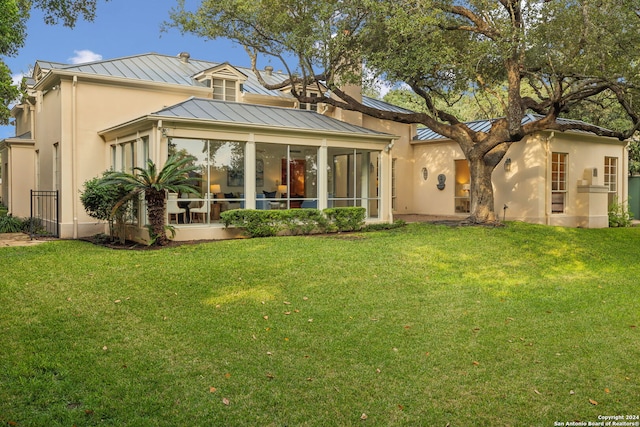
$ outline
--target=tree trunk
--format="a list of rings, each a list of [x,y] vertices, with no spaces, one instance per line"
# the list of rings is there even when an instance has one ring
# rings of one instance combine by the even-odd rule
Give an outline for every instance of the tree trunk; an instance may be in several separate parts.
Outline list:
[[[498,217],[495,212],[494,205],[494,193],[492,183],[492,173],[495,168],[495,164],[486,164],[485,159],[482,157],[469,160],[470,166],[470,200],[471,204],[469,221],[474,224],[494,223],[498,221]]]
[[[166,210],[165,197],[165,191],[157,191],[148,191],[145,196],[147,203],[148,214],[150,230],[150,236],[156,245],[162,246],[166,245],[168,241],[165,230],[165,214]]]

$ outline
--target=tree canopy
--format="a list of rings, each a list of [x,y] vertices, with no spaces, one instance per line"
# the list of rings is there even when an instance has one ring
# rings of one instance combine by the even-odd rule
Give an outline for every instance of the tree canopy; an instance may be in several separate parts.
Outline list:
[[[243,45],[252,59],[256,76],[261,77],[256,64],[260,55],[282,62],[290,79],[277,86],[261,83],[271,89],[294,87],[292,93],[302,102],[321,102],[376,117],[406,123],[420,123],[458,143],[470,163],[472,220],[482,222],[495,220],[490,173],[504,156],[510,145],[537,131],[582,129],[600,135],[624,139],[630,137],[640,126],[638,102],[640,43],[640,0],[247,0],[202,0],[196,10],[186,10],[184,0],[180,0],[171,13],[172,24],[183,31],[209,38],[227,37]],[[414,114],[383,111],[367,107],[344,91],[345,83],[357,83],[364,75],[406,85],[418,96],[424,108]],[[585,123],[556,121],[559,116],[582,107],[597,96],[612,100],[621,108],[623,128],[611,131]],[[488,132],[474,132],[464,124],[455,108],[457,100],[469,93],[491,95],[491,111],[499,114]],[[323,99],[307,96],[306,89],[325,84],[330,91]],[[522,125],[522,118],[528,111],[543,115],[540,120]]]
[[[20,48],[24,46],[27,35],[27,22],[33,8],[42,10],[44,14],[44,20],[46,24],[62,24],[69,27],[74,27],[78,19],[84,19],[92,22],[95,17],[97,0],[0,0],[0,98],[1,102],[0,109],[0,124],[7,125],[10,117],[9,105],[20,96],[20,88],[13,83],[11,71],[4,61],[4,57],[17,55]]]

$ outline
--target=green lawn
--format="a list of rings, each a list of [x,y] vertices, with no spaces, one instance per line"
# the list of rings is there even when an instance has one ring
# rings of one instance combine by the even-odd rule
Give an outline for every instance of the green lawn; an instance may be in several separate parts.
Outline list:
[[[234,240],[143,251],[111,250],[76,241],[53,241],[30,248],[0,248],[0,425],[25,426],[437,426],[554,426],[554,422],[597,421],[599,415],[640,415],[640,228],[593,230],[555,228],[512,223],[502,228],[461,228],[416,224],[392,231],[324,236]]]

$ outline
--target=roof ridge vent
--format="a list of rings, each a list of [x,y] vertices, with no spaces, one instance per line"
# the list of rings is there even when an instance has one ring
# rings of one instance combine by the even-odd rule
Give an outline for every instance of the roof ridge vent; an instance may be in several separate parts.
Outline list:
[[[187,52],[180,52],[178,56],[181,62],[184,63],[188,63],[190,58],[190,54]]]

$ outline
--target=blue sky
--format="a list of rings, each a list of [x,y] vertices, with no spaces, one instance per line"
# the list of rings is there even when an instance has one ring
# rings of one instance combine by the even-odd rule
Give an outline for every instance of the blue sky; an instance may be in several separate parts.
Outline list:
[[[245,50],[227,40],[210,41],[189,35],[182,36],[175,28],[161,34],[160,27],[161,23],[168,19],[169,10],[177,3],[173,0],[111,0],[107,2],[99,1],[95,22],[79,21],[74,29],[70,29],[60,25],[56,26],[45,25],[39,11],[34,10],[27,27],[28,35],[25,45],[16,57],[4,57],[5,61],[17,79],[23,74],[29,72],[36,60],[43,60],[66,63],[75,63],[114,58],[150,52],[172,55],[185,51],[190,53],[192,58],[222,62],[227,61],[234,65],[249,66],[250,62]],[[0,127],[0,140],[15,134],[12,126]],[[187,0],[187,5],[197,3],[192,0]]]

